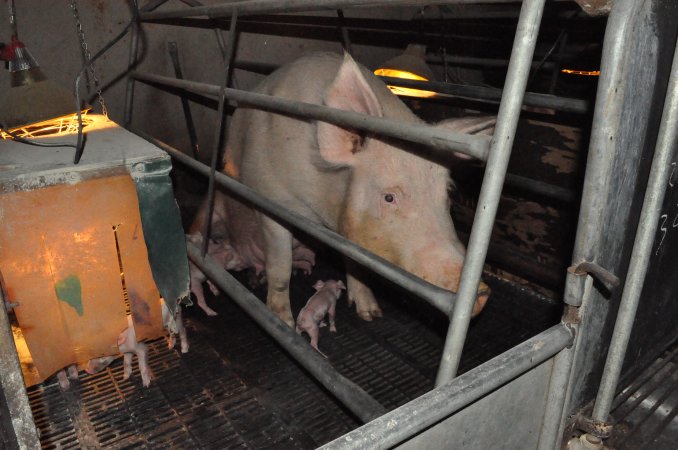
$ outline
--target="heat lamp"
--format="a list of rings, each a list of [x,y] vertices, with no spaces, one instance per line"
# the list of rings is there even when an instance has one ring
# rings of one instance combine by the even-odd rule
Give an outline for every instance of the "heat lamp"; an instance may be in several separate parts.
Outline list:
[[[374,71],[375,75],[421,81],[431,81],[436,78],[424,59],[425,53],[425,46],[416,44],[410,44],[402,54],[383,63],[379,68]],[[437,94],[432,91],[388,85],[388,88],[395,94],[400,96],[419,97],[432,97]]]

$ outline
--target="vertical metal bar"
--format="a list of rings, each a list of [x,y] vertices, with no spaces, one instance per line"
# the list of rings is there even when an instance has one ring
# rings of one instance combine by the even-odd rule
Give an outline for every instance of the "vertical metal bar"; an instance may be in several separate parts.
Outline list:
[[[224,142],[227,138],[227,131],[224,130],[225,120],[225,111],[226,99],[224,90],[229,86],[232,72],[232,66],[235,53],[236,29],[238,12],[236,8],[231,17],[229,32],[229,38],[226,59],[225,73],[219,96],[218,113],[218,125],[215,130],[213,151],[211,159],[210,172],[207,198],[208,204],[208,210],[207,219],[204,225],[202,234],[203,238],[201,250],[203,257],[207,252],[209,238],[211,230],[211,225],[214,207],[215,191],[215,182],[214,177],[218,160],[218,156],[221,153],[222,135]]]
[[[4,290],[4,284],[0,273],[0,387],[3,391],[17,443],[20,448],[40,448],[40,444],[37,430],[35,426],[24,384],[19,358],[13,340],[13,336],[5,307],[7,299]]]
[[[132,116],[135,81],[134,77],[128,75],[127,79],[126,94],[124,113],[124,119],[123,123],[128,128],[131,124]],[[129,56],[128,69],[130,73],[136,64],[139,44],[139,21],[133,25],[131,33],[130,52]],[[133,7],[137,7],[134,4]]]
[[[491,142],[489,155],[463,269],[458,293],[446,339],[444,351],[436,381],[436,386],[446,383],[456,375],[472,311],[476,298],[485,258],[511,151],[539,29],[545,0],[525,0],[522,5],[510,61],[494,134]]]
[[[192,115],[188,101],[185,96],[181,95],[181,103],[185,118],[192,150],[192,155],[195,159],[199,153],[199,146]],[[176,79],[183,79],[182,71],[178,55],[178,49],[175,41],[170,41],[168,44],[168,49],[174,68]]]
[[[338,9],[337,14],[339,22],[339,27],[342,39],[342,44],[343,48],[347,53],[352,54],[352,49],[347,27],[345,25],[345,18],[342,9]]]
[[[640,220],[636,234],[628,272],[601,382],[591,418],[600,421],[607,421],[621,372],[622,367],[648,267],[654,239],[655,230],[659,220],[669,174],[670,162],[678,134],[678,62],[678,45],[674,56],[657,144],[643,203]]]

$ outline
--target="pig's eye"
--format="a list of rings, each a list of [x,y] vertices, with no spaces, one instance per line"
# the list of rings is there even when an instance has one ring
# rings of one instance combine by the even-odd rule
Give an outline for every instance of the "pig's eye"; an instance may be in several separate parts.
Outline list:
[[[393,203],[395,202],[395,198],[393,194],[388,193],[384,195],[384,201],[388,203]]]

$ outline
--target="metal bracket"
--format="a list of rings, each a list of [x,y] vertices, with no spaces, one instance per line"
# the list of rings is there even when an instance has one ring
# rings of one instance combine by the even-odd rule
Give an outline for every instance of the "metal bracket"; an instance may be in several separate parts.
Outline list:
[[[12,309],[20,306],[20,303],[18,302],[13,302],[5,301],[5,308],[7,312],[11,311]]]
[[[568,272],[578,275],[583,275],[588,274],[600,282],[610,291],[612,291],[620,285],[620,280],[617,276],[606,269],[593,262],[585,261],[567,268]]]
[[[606,439],[610,437],[614,426],[612,419],[609,415],[610,421],[606,422],[598,421],[586,416],[578,415],[575,426],[579,429],[589,434],[597,437],[601,439]]]

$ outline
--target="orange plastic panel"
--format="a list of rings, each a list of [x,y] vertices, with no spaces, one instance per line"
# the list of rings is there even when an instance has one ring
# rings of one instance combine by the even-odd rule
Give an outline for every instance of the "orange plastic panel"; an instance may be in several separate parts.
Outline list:
[[[35,370],[24,374],[27,386],[38,383],[69,364],[84,364],[91,358],[117,353],[117,337],[127,324],[114,227],[118,227],[118,241],[128,292],[134,292],[138,303],[145,312],[136,334],[141,338],[159,337],[163,332],[159,295],[152,278],[146,252],[134,183],[127,175],[90,180],[72,185],[59,185],[31,191],[0,194],[0,269],[3,274],[9,299],[20,303],[15,312],[32,357]]]

